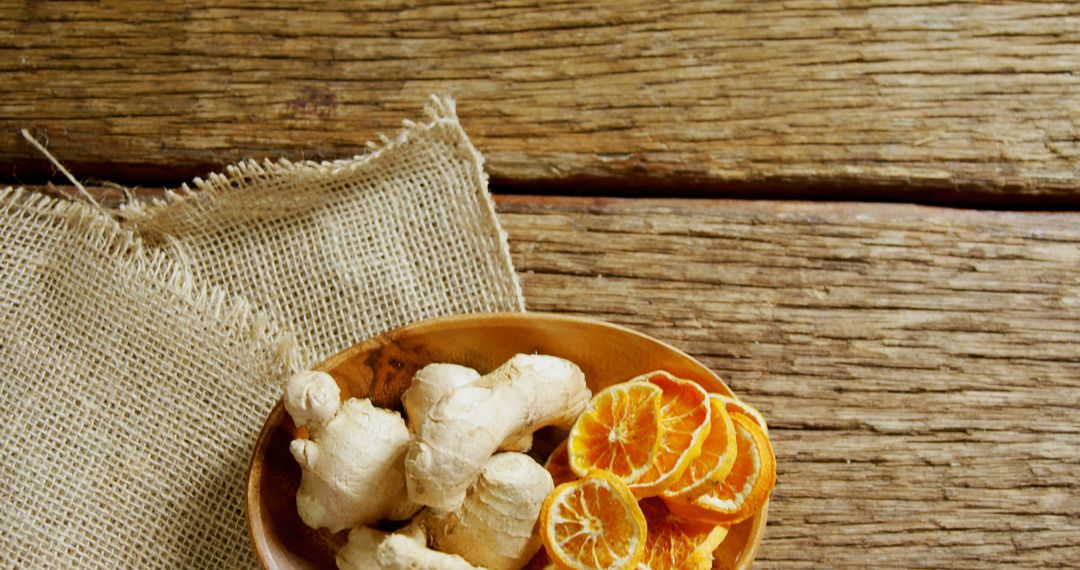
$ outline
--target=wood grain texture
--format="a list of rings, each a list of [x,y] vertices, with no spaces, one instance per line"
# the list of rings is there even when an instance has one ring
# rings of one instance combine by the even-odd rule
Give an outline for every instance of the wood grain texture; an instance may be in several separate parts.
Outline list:
[[[811,195],[842,186],[868,198],[945,191],[1061,197],[1080,189],[1080,6],[1074,3],[919,0],[743,2],[610,2],[591,8],[565,2],[470,3],[294,2],[166,2],[3,2],[0,6],[0,165],[6,178],[39,179],[50,171],[16,134],[17,127],[30,127],[81,174],[139,184],[164,177],[172,184],[243,156],[336,157],[360,151],[380,131],[395,132],[402,116],[412,116],[430,92],[456,95],[461,116],[496,179],[530,183],[573,178],[617,188],[662,184],[667,191],[730,189],[757,196],[787,189]]]
[[[922,568],[1073,567],[1080,558],[1080,274],[1080,214],[992,213],[892,205],[504,197],[498,203],[530,309],[592,316],[629,326],[670,342],[701,359],[769,418],[780,471],[757,568]]]

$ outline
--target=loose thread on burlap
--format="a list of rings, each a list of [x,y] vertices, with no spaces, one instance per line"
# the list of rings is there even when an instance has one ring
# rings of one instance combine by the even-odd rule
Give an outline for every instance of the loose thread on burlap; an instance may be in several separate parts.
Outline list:
[[[103,212],[108,212],[68,170],[60,161],[56,158],[24,128],[20,130],[21,135],[26,139],[28,143],[48,159],[77,189],[89,202]]]

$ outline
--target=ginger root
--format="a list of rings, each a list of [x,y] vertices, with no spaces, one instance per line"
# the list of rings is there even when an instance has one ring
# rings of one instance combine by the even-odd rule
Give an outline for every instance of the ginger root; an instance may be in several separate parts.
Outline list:
[[[340,407],[340,390],[335,380],[328,373],[316,371],[303,371],[291,377],[286,384],[284,400],[284,406],[297,427],[305,427],[316,428],[320,427],[337,413]]]
[[[536,527],[543,501],[554,488],[552,478],[546,470],[530,457],[520,453],[506,452],[496,454],[485,464],[478,480],[469,490],[460,509],[452,513],[431,516],[426,521],[434,547],[443,552],[458,554],[471,563],[492,570],[516,570],[524,566],[542,546]]]
[[[472,383],[461,386],[444,395],[426,414],[407,453],[405,464],[409,497],[415,502],[448,512],[456,511],[463,503],[468,488],[477,478],[488,459],[500,448],[518,449],[535,430],[552,425],[568,429],[585,408],[591,396],[580,368],[567,360],[551,356],[518,354],[495,370]]]
[[[348,541],[337,554],[336,561],[339,570],[481,570],[458,556],[440,552],[427,548],[422,536],[418,537],[405,532],[388,534],[363,525],[350,531]]]
[[[508,570],[524,566],[541,547],[536,525],[542,501],[554,487],[550,474],[528,456],[513,452],[495,454],[500,450],[528,450],[534,431],[550,425],[569,429],[591,397],[580,368],[558,357],[518,354],[484,377],[473,369],[451,364],[430,364],[419,371],[403,397],[409,425],[397,412],[376,408],[368,399],[340,401],[340,390],[332,376],[311,370],[292,377],[285,387],[285,406],[297,426],[307,427],[311,438],[294,440],[289,449],[304,471],[297,497],[297,510],[306,525],[335,532],[351,528],[348,542],[337,555],[340,570],[367,568],[387,570]],[[415,517],[410,525],[392,534],[383,533],[368,526],[385,519],[404,520],[414,515],[424,504],[438,510]],[[433,546],[445,552],[428,549],[425,525],[431,530]]]
[[[323,379],[317,373],[304,375],[307,380],[290,380],[286,392],[287,403],[291,394],[301,394],[300,401],[304,403],[294,421],[299,425],[303,422],[311,427],[311,439],[295,439],[290,446],[290,451],[303,470],[297,497],[297,509],[303,522],[313,528],[326,528],[334,532],[364,524],[371,524],[386,518],[401,520],[408,518],[420,508],[407,499],[403,460],[412,436],[399,413],[374,407],[369,400],[350,399],[341,404],[332,416],[326,418],[326,411],[332,407],[320,404],[324,389],[316,385],[305,389],[304,382],[323,383]]]
[[[460,387],[474,383],[482,377],[475,369],[454,364],[444,363],[434,363],[426,366],[417,372],[411,384],[402,397],[409,427],[415,433],[419,433],[423,420],[430,409],[445,395]],[[524,434],[520,439],[505,443],[500,449],[525,452],[532,446],[532,434]]]
[[[414,433],[418,433],[422,421],[428,412],[443,396],[457,388],[475,382],[482,376],[474,369],[454,364],[442,363],[434,363],[424,367],[416,373],[409,388],[403,393],[402,400],[406,413],[408,426]]]

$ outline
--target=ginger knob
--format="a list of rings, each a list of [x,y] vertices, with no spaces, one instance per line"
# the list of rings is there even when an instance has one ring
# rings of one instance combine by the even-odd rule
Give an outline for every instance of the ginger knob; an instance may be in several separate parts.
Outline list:
[[[328,373],[316,371],[303,371],[291,377],[286,383],[284,399],[284,406],[297,427],[319,428],[337,413],[340,407],[340,390],[335,380]]]
[[[588,404],[590,396],[582,371],[570,361],[551,356],[518,354],[494,371],[469,384],[457,388],[444,396],[427,412],[406,457],[406,468],[409,496],[415,502],[448,512],[456,511],[464,500],[468,488],[477,478],[488,459],[501,448],[519,448],[527,437],[542,427],[559,426],[568,429]]]
[[[404,457],[412,436],[398,412],[377,408],[368,400],[349,399],[342,404],[339,411],[308,438],[292,441],[290,450],[303,471],[297,498],[297,509],[304,523],[314,528],[326,528],[334,532],[363,524],[372,524],[382,519],[407,519],[420,507],[408,501],[404,471]]]
[[[415,433],[420,429],[420,425],[428,412],[442,397],[459,387],[473,383],[482,376],[474,369],[454,364],[442,363],[432,363],[419,370],[414,377],[410,386],[403,394],[402,400],[406,413],[409,428]]]
[[[542,546],[536,527],[543,500],[555,488],[550,474],[529,456],[519,453],[505,452],[494,455],[485,465],[478,480],[470,489],[460,509],[452,513],[431,517],[427,522],[433,545],[441,551],[460,555],[471,563],[492,570],[516,570],[524,566]]]
[[[483,570],[477,568],[458,556],[440,552],[427,548],[423,541],[403,533],[388,534],[365,526],[361,526],[350,531],[347,544],[337,553],[336,562],[339,570]]]

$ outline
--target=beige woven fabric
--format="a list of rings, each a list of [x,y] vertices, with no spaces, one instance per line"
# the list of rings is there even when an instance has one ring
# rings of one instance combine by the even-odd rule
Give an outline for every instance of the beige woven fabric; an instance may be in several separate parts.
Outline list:
[[[406,322],[449,313],[523,309],[522,298],[486,188],[480,160],[454,116],[450,101],[434,101],[424,124],[408,126],[401,135],[365,157],[325,164],[243,163],[201,184],[203,191],[181,191],[160,204],[123,209],[118,220],[89,206],[9,189],[0,191],[0,403],[5,424],[0,434],[0,558],[1,568],[233,568],[254,566],[243,514],[243,481],[250,450],[285,374],[362,338]]]

